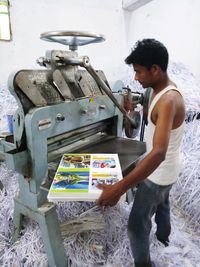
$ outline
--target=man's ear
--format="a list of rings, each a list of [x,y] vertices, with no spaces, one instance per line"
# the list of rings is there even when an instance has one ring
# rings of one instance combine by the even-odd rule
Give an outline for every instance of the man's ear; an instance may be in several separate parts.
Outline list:
[[[153,64],[151,67],[151,71],[153,75],[155,75],[159,73],[160,71],[160,66],[156,65],[158,64]]]

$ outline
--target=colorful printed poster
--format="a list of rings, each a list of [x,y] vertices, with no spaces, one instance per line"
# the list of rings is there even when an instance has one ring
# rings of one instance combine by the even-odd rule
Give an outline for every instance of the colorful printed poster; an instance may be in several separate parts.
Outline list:
[[[122,174],[119,159],[117,154],[64,154],[61,160],[50,189],[48,195],[48,200],[52,202],[65,201],[94,201],[101,195],[101,190],[97,188],[97,184],[113,184],[117,182],[122,178]]]

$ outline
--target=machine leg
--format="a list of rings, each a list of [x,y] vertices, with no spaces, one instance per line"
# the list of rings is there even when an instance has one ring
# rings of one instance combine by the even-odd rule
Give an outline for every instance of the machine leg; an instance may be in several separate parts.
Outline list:
[[[24,215],[21,213],[20,208],[18,205],[18,201],[17,203],[15,199],[14,209],[13,222],[13,230],[11,242],[12,243],[16,242],[19,238],[20,234],[21,226]]]
[[[48,259],[49,265],[51,267],[69,267],[66,254],[64,248],[63,241],[61,237],[61,233],[57,216],[55,207],[52,208],[46,211],[45,212],[45,208],[41,207],[40,209],[39,207],[40,213],[38,220],[42,235],[43,240],[45,247]]]
[[[13,229],[12,242],[17,241],[19,237],[22,224],[23,217],[25,216],[33,220],[37,221],[41,230],[42,237],[47,255],[48,261],[50,267],[70,267],[71,265],[68,260],[65,251],[62,238],[61,237],[60,225],[58,219],[55,205],[50,204],[46,203],[41,206],[35,211],[24,205],[18,197],[14,199],[14,208],[13,225],[14,223]]]
[[[0,182],[0,190],[4,189],[3,188],[3,185],[1,181]]]

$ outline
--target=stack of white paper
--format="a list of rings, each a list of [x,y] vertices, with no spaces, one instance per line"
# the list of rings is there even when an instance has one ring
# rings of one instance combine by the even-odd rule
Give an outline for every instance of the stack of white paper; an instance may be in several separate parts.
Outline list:
[[[96,187],[97,184],[113,184],[122,179],[122,174],[118,154],[64,154],[62,158],[53,181],[47,197],[49,201],[53,202],[64,201],[95,201],[101,195],[101,190]]]

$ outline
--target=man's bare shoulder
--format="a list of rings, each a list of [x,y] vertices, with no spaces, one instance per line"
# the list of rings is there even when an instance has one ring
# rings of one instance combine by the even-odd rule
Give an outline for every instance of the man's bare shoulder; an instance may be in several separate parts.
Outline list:
[[[177,97],[183,98],[182,97],[182,96],[178,89],[176,90],[177,89],[172,90],[174,89],[170,90],[163,94],[160,99],[168,99],[168,100],[172,99],[173,100]]]
[[[167,91],[169,92],[167,92],[161,96],[157,104],[158,110],[162,107],[169,107],[175,104],[176,102],[176,100],[175,100],[177,96],[177,94],[173,92]]]
[[[158,106],[163,105],[161,106],[166,105],[164,106],[176,105],[178,103],[182,102],[183,104],[183,97],[180,92],[174,89],[175,90],[170,90],[163,94],[159,100],[158,102]]]
[[[173,118],[173,122],[172,129],[174,129],[180,126],[184,120],[185,116],[185,107],[183,97],[179,92],[174,90],[171,90],[167,92],[159,99],[158,104],[155,111],[156,115],[157,116],[161,116],[159,115],[165,114],[166,117],[170,116]]]

